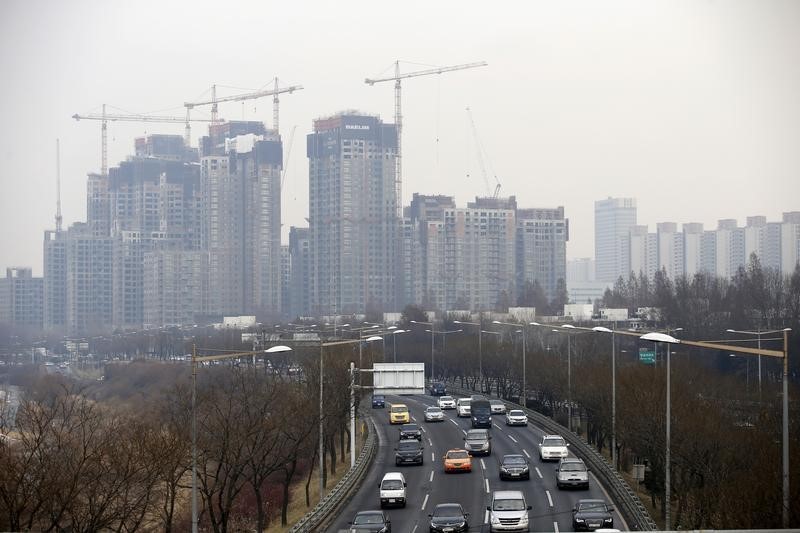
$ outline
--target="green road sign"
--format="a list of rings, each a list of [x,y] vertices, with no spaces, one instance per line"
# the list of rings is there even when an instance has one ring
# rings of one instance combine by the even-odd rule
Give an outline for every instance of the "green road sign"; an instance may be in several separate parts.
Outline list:
[[[648,350],[640,347],[639,354],[639,358],[640,362],[647,364],[655,364],[655,350]]]

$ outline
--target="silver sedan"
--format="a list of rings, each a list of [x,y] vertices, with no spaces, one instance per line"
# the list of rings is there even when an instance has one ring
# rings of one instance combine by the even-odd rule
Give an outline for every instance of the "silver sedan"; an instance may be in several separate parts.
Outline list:
[[[425,409],[424,418],[425,422],[435,422],[444,420],[444,412],[438,407],[432,406]]]

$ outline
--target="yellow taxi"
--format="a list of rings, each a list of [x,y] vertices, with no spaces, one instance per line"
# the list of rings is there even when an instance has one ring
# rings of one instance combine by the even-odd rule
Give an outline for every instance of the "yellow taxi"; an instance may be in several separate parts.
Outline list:
[[[447,452],[443,458],[444,469],[445,473],[462,471],[471,472],[472,468],[471,463],[471,457],[467,451],[462,449],[452,449]]]
[[[405,404],[392,404],[389,410],[390,424],[405,424],[410,422],[410,416],[408,408]]]

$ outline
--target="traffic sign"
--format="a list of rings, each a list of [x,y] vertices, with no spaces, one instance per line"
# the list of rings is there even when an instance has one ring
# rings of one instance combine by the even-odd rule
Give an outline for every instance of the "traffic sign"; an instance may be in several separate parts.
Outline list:
[[[655,350],[648,350],[644,348],[639,348],[639,358],[640,362],[647,364],[655,364]]]

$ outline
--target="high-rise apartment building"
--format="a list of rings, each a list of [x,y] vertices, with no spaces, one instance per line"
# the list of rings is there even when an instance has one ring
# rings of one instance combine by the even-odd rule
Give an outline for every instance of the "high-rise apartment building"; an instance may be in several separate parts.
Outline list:
[[[289,296],[290,300],[287,312],[290,317],[308,316],[310,312],[310,243],[309,228],[291,227],[289,233],[289,250],[291,265]]]
[[[216,315],[235,314],[253,314],[264,320],[280,317],[282,303],[280,226],[281,222],[280,181],[282,166],[282,143],[276,131],[266,129],[263,123],[234,121],[210,126],[210,135],[201,140],[201,192],[203,203],[201,246],[209,252],[209,312]]]
[[[43,305],[44,287],[43,278],[33,277],[31,268],[6,268],[6,278],[0,278],[0,322],[12,325],[16,327],[29,328],[33,330],[41,330],[43,325]]]
[[[703,224],[699,223],[683,223],[682,241],[679,245],[683,251],[683,272],[688,278],[703,270]]]
[[[397,132],[395,125],[385,124],[377,117],[353,112],[342,112],[334,116],[314,121],[314,133],[307,135],[307,156],[309,160],[309,221],[311,264],[311,313],[318,315],[335,315],[345,313],[362,313],[369,309],[380,311],[395,311],[399,305],[398,258],[401,243],[399,237],[399,202],[396,170]]]
[[[201,250],[157,250],[143,254],[143,319],[145,328],[153,328],[194,324],[203,316],[208,308],[208,253]]]
[[[637,215],[635,198],[609,198],[595,202],[595,246],[596,280],[614,283],[619,276],[627,278],[629,274],[630,266],[627,262],[628,251],[630,245],[628,240],[631,227],[636,225]]]
[[[65,332],[67,316],[67,248],[66,244],[67,232],[55,230],[47,230],[44,235],[43,254],[44,299],[43,304],[43,326],[46,331]]]
[[[566,284],[566,243],[569,239],[568,221],[564,216],[564,207],[548,209],[517,209],[516,214],[516,283],[517,293],[528,282],[538,281],[549,300],[556,296],[559,280]]]
[[[113,306],[113,239],[109,236],[99,236],[94,234],[94,230],[89,223],[75,223],[67,230],[66,249],[66,318],[68,335],[86,335],[107,332],[112,328]]]

